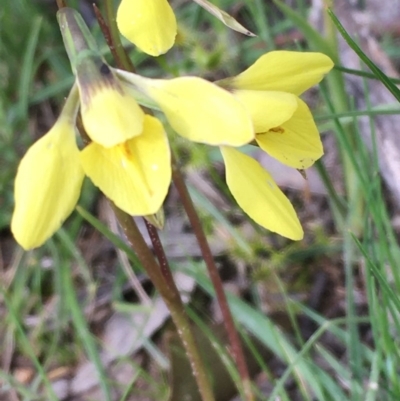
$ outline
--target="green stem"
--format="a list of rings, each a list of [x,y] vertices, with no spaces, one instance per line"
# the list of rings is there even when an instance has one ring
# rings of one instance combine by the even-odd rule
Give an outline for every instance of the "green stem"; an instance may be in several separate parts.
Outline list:
[[[345,186],[349,209],[353,211],[352,215],[348,217],[348,221],[342,220],[337,222],[340,230],[349,229],[359,235],[363,229],[360,224],[364,210],[363,199],[359,196],[360,186],[356,170],[352,163],[347,151],[343,151],[343,147],[339,146],[343,166]],[[345,90],[346,86],[342,72],[334,69],[327,77],[327,82],[329,89],[329,96],[332,101],[335,113],[342,113],[349,110],[349,97]],[[324,24],[325,24],[326,39],[334,56],[334,60],[335,64],[340,64],[340,60],[337,30],[328,14],[328,7],[334,4],[331,0],[325,0]],[[351,150],[355,155],[358,152],[354,129],[351,123],[344,123],[342,131],[348,139]],[[337,136],[341,135],[340,131],[337,131]]]
[[[173,181],[178,192],[194,233],[195,233],[203,258],[208,270],[209,275],[214,288],[221,311],[223,317],[223,321],[227,332],[231,348],[231,352],[238,368],[242,383],[244,396],[247,401],[254,401],[254,395],[251,386],[251,381],[239,336],[236,328],[233,319],[216,265],[199,217],[195,209],[182,175],[177,165],[175,160],[173,160]]]
[[[203,401],[215,401],[210,382],[191,329],[189,320],[183,303],[170,271],[165,255],[161,257],[162,261],[162,267],[158,266],[153,256],[136,225],[132,217],[121,210],[111,203],[114,212],[129,242],[136,253],[138,258],[146,271],[150,279],[165,302],[170,312],[189,359],[193,373],[196,379],[199,389]]]
[[[105,0],[104,5],[107,23],[109,34],[104,36],[106,39],[111,51],[112,52],[119,67],[126,70],[131,72],[135,72],[135,69],[122,44],[116,22],[116,19],[114,9],[114,2],[110,0]],[[96,6],[95,8],[96,15],[101,15],[99,11],[96,12]],[[99,20],[100,25],[103,30],[103,24]]]

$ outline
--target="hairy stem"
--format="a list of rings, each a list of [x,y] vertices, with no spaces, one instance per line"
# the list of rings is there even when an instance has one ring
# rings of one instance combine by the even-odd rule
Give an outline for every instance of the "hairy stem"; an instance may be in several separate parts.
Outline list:
[[[223,321],[227,332],[233,357],[235,359],[242,382],[244,396],[247,401],[254,401],[254,396],[251,386],[251,382],[241,343],[236,329],[219,274],[199,217],[195,209],[182,175],[174,159],[173,161],[173,182],[179,194],[194,233],[196,237],[203,257],[207,267],[210,278],[216,293],[217,298],[221,311],[223,317]]]
[[[174,281],[166,258],[161,246],[157,246],[158,250],[157,254],[160,261],[160,267],[156,262],[152,254],[144,240],[133,218],[112,204],[113,210],[128,240],[138,257],[150,279],[162,297],[170,312],[189,359],[193,373],[196,379],[203,401],[215,401],[210,382],[191,329],[189,320],[179,293]],[[155,233],[156,237],[151,238],[153,243],[159,241],[157,232],[154,227],[150,230],[151,236]],[[150,226],[150,223],[146,223]]]

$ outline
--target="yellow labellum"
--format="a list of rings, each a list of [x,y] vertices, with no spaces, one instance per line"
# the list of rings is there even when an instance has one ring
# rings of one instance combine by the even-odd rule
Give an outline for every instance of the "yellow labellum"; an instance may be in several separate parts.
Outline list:
[[[225,162],[227,184],[234,198],[246,214],[256,222],[265,228],[278,234],[293,240],[299,240],[303,238],[303,231],[293,206],[276,184],[268,172],[264,170],[262,166],[250,157],[230,147],[221,147],[221,151]]]
[[[11,224],[11,229],[16,240],[26,250],[40,246],[57,231],[65,220],[72,212],[78,200],[84,175],[79,160],[79,151],[76,145],[73,125],[64,119],[59,119],[52,129],[44,136],[31,146],[21,161],[17,173],[15,184],[15,207]]]
[[[296,96],[288,93],[281,92],[265,91],[243,90],[238,90],[234,92],[236,97],[245,105],[250,114],[254,126],[254,130],[256,133],[265,132],[272,128],[280,125],[291,118],[297,107],[297,103]]]
[[[334,65],[331,59],[327,56],[321,53],[307,52],[281,51],[273,51],[265,54],[246,70],[235,77],[228,79],[232,88],[254,90],[282,91],[299,95],[322,80],[323,76],[332,69]]]
[[[162,125],[156,118],[146,115],[144,120],[143,131],[141,135],[111,148],[105,148],[93,142],[82,151],[80,157],[84,171],[97,187],[122,210],[132,215],[149,215],[157,213],[161,206],[167,193],[171,179],[170,152],[167,137]]]
[[[256,140],[259,146],[266,152],[284,164],[299,169],[305,169],[309,167],[323,155],[323,148],[318,130],[308,107],[303,101],[297,98],[298,107],[291,118],[287,121],[279,126],[272,129],[268,132],[256,135]]]
[[[144,113],[134,98],[123,92],[122,88],[116,88],[112,86],[107,86],[103,84],[98,87],[94,87],[89,95],[88,101],[82,102],[81,109],[83,123],[89,137],[95,142],[105,147],[111,147],[124,142],[142,133]]]
[[[144,52],[150,55],[155,56],[166,53],[174,44],[177,28],[176,19],[172,9],[167,0],[122,0],[117,12],[117,20],[118,28],[123,36],[133,43]]]
[[[255,139],[251,118],[245,106],[229,92],[205,80],[195,77],[184,77],[167,80],[153,80],[136,77],[135,84],[142,88],[161,108],[173,128],[177,133],[191,141],[205,143],[211,145],[222,145],[241,146]]]

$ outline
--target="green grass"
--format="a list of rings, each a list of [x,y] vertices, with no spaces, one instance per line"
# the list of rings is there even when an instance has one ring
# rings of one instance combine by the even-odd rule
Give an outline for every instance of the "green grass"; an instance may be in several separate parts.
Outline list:
[[[276,37],[296,29],[305,37],[301,42],[289,41],[283,48],[322,51],[332,56],[339,65],[319,87],[319,109],[313,111],[322,134],[334,136],[338,149],[343,176],[344,195],[338,195],[333,188],[331,172],[322,158],[317,167],[328,194],[326,199],[334,228],[309,224],[305,241],[292,244],[271,236],[242,217],[241,224],[233,224],[232,216],[239,213],[232,202],[231,211],[221,210],[193,186],[190,191],[207,229],[216,239],[221,233],[229,247],[224,256],[234,265],[248,268],[247,299],[229,295],[229,302],[238,325],[258,368],[270,382],[270,391],[266,394],[254,383],[255,391],[261,400],[307,400],[394,401],[400,399],[399,367],[400,363],[400,301],[399,242],[391,221],[391,213],[379,173],[373,116],[400,113],[398,104],[355,110],[346,92],[344,74],[362,74],[364,80],[379,79],[399,100],[396,82],[374,66],[350,38],[345,38],[373,72],[342,70],[337,55],[336,41],[315,31],[307,24],[305,1],[298,1],[298,9],[290,9],[281,1],[268,2],[253,0],[243,7],[236,0],[222,0],[213,2],[236,16],[243,25],[259,35],[249,39],[233,33],[194,3],[187,2],[176,10],[182,33],[180,45],[165,56],[151,60],[131,50],[132,59],[140,72],[149,76],[199,75],[211,79],[238,73],[264,52],[277,48]],[[51,373],[60,367],[72,370],[85,359],[92,361],[104,400],[112,400],[116,385],[110,378],[101,358],[101,332],[87,311],[95,302],[97,290],[105,285],[109,295],[109,312],[129,309],[137,300],[127,300],[121,292],[129,278],[114,253],[116,248],[126,252],[133,271],[140,276],[142,271],[135,255],[122,239],[107,227],[96,208],[99,193],[89,184],[85,185],[80,205],[61,230],[40,249],[24,252],[10,240],[9,225],[13,204],[12,183],[19,160],[30,144],[48,130],[58,114],[60,105],[73,80],[52,9],[26,0],[6,0],[0,12],[0,222],[2,249],[0,272],[0,353],[3,359],[0,371],[0,399],[11,388],[20,400],[58,400],[51,386]],[[132,395],[168,400],[166,359],[159,339],[147,338],[144,347],[156,369],[138,365],[129,385],[121,389],[120,401],[129,400]],[[294,294],[308,294],[320,269],[339,278],[333,289],[344,295],[333,298],[343,303],[333,317],[317,311]],[[187,158],[185,168],[203,169],[211,183],[230,202],[218,169],[220,157],[207,147],[196,148],[175,138],[172,145]],[[176,268],[195,278],[202,298],[213,297],[213,290],[202,263],[189,259],[184,263],[176,263]],[[210,339],[215,335],[205,310],[193,299],[188,312],[195,323]],[[88,256],[97,247],[104,245],[103,237],[107,238],[107,249],[113,266],[109,271],[97,260]],[[369,117],[373,144],[371,152],[367,150],[359,132],[358,118]],[[236,366],[216,336],[214,351],[221,356],[228,371],[237,378]],[[265,313],[262,289],[278,298],[270,315]],[[309,338],[302,338],[298,316],[306,317],[314,329]],[[22,366],[32,373],[31,380],[21,383],[16,380],[15,371]],[[394,40],[385,35],[384,46],[393,58],[399,57]],[[333,17],[331,31],[347,35]],[[98,42],[109,57],[97,27],[92,26]],[[366,84],[363,90],[367,106],[371,95]],[[278,374],[271,361],[280,361],[282,368]],[[89,237],[96,238],[92,244],[83,242]],[[365,330],[371,330],[370,338],[365,338]]]

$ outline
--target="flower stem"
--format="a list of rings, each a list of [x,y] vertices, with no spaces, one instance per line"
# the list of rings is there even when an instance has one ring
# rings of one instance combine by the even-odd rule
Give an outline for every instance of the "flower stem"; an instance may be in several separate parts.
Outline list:
[[[182,175],[177,165],[175,160],[173,160],[172,174],[172,178],[188,217],[194,233],[196,237],[202,254],[208,270],[209,275],[216,293],[217,298],[221,311],[223,317],[223,321],[227,332],[231,348],[231,352],[238,368],[242,383],[244,396],[247,401],[254,401],[254,395],[251,386],[251,382],[241,343],[232,316],[218,271],[210,248],[208,243],[199,217],[195,209]]]
[[[129,242],[134,250],[152,282],[164,300],[169,310],[185,349],[203,401],[215,401],[210,382],[191,329],[189,320],[179,293],[174,281],[164,252],[156,230],[150,223],[146,223],[153,244],[157,244],[157,255],[160,261],[160,266],[158,266],[152,254],[139,231],[135,222],[131,216],[122,211],[110,202],[114,212]]]
[[[154,253],[155,253],[159,263],[160,269],[165,281],[172,287],[174,287],[175,283],[172,276],[168,261],[165,254],[164,249],[160,240],[157,229],[150,223],[144,218],[143,219],[145,224],[151,241],[153,246]]]
[[[135,68],[133,64],[127,54],[122,44],[119,34],[118,28],[116,23],[116,19],[114,9],[114,2],[109,0],[105,0],[104,4],[107,23],[105,21],[96,5],[94,5],[94,10],[100,26],[108,45],[119,68],[124,69],[131,72],[135,72]]]

